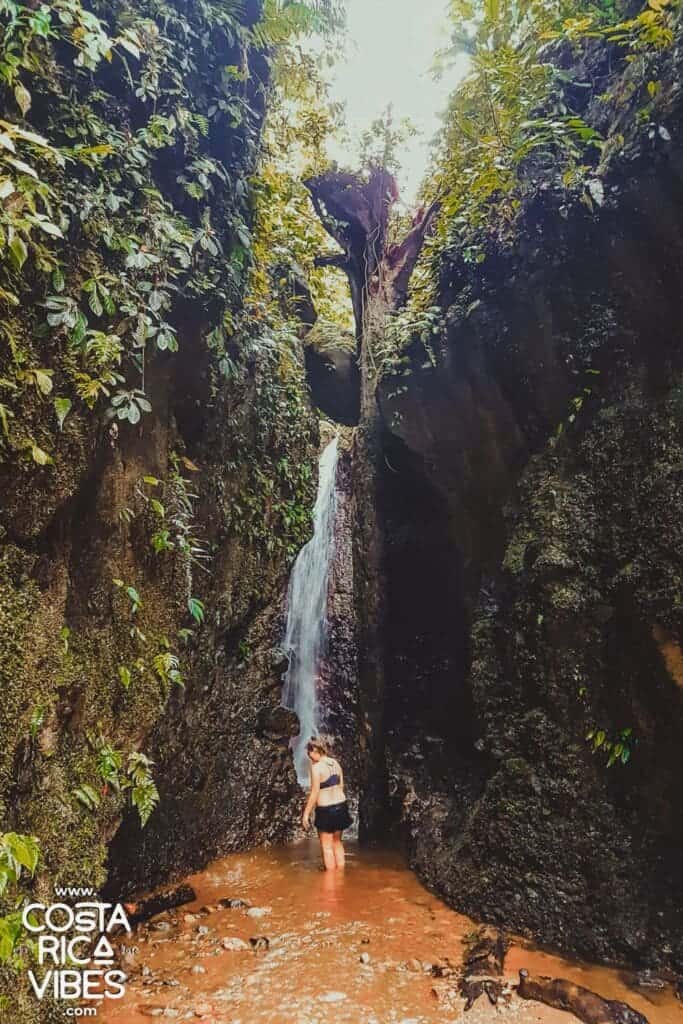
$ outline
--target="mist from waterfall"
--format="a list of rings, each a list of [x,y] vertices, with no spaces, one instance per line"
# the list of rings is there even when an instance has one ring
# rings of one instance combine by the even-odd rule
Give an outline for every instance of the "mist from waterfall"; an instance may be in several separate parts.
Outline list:
[[[334,550],[335,502],[335,484],[338,455],[338,441],[336,437],[326,447],[320,456],[318,489],[314,510],[313,537],[299,552],[290,576],[287,604],[287,618],[284,648],[289,657],[289,665],[285,675],[282,702],[283,706],[296,712],[300,723],[300,733],[292,742],[295,766],[300,784],[307,787],[309,780],[309,764],[305,747],[311,736],[316,734],[319,726],[317,687],[320,662],[325,653],[326,641],[326,618],[329,572]]]

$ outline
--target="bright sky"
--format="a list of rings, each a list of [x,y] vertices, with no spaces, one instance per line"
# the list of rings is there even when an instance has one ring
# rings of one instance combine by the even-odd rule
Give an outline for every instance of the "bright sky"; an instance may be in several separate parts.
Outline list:
[[[352,134],[355,138],[392,103],[395,122],[407,116],[420,131],[419,135],[406,143],[399,180],[402,200],[412,204],[428,164],[430,142],[440,129],[439,114],[445,107],[450,92],[464,72],[464,58],[438,82],[429,74],[435,52],[447,43],[450,35],[446,18],[447,0],[346,0],[348,32],[350,39],[347,60],[341,59],[332,70],[331,99],[346,103],[347,121]],[[357,162],[356,155],[345,148],[332,146],[329,154],[343,165],[352,166]]]

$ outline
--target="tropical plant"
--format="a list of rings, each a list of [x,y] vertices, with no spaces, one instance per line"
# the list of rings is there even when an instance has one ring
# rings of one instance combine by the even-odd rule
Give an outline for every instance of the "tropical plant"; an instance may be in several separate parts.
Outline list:
[[[10,832],[0,834],[0,896],[7,898],[12,891],[16,890],[25,875],[34,876],[40,857],[40,847],[36,837]],[[16,953],[19,943],[26,941],[22,918],[23,896],[17,895],[14,901],[14,909],[9,913],[0,917],[0,963],[10,963],[17,967],[21,966],[21,962]]]

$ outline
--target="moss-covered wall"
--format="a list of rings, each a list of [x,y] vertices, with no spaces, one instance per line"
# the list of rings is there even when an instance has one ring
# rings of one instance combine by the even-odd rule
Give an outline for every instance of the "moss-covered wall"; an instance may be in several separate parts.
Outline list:
[[[121,887],[158,881],[223,849],[284,836],[291,827],[295,781],[286,753],[288,723],[279,719],[278,669],[270,657],[278,636],[281,597],[292,557],[309,535],[318,439],[304,380],[303,352],[292,339],[282,351],[266,321],[242,314],[242,296],[250,272],[252,212],[249,179],[256,165],[269,63],[252,34],[260,4],[98,3],[65,0],[52,6],[8,5],[2,16],[3,116],[0,303],[0,830],[37,835],[42,855],[31,890],[50,900],[54,883]],[[160,800],[144,831],[131,801],[129,757],[150,756]],[[37,1020],[38,1004],[26,992],[26,970],[0,967],[1,1010],[8,1020]],[[12,889],[0,904],[2,914],[17,896]],[[108,846],[125,820],[108,860]]]
[[[445,325],[427,361],[421,342],[406,351],[399,373],[381,382],[379,396],[387,430],[384,517],[388,663],[384,691],[388,768],[395,821],[423,878],[462,910],[522,930],[564,949],[645,965],[683,966],[678,917],[683,906],[678,863],[683,842],[680,786],[683,697],[676,668],[683,634],[681,543],[682,358],[678,325],[683,251],[680,49],[673,49],[651,69],[646,61],[617,70],[610,82],[611,101],[600,95],[586,113],[609,139],[595,176],[604,190],[600,204],[572,194],[545,169],[542,183],[530,168],[522,206],[511,231],[482,238],[484,260],[474,265],[457,253],[443,257],[439,298]],[[648,126],[638,106],[649,74],[663,83]],[[604,54],[593,49],[589,61],[604,61]]]

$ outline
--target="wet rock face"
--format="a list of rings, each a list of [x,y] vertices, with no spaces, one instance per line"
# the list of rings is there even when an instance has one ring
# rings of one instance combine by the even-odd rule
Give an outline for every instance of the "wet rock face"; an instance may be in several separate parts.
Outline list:
[[[144,830],[133,813],[127,815],[110,848],[110,891],[121,894],[156,885],[160,879],[179,877],[213,857],[266,841],[277,842],[291,838],[300,812],[301,794],[293,767],[289,739],[299,730],[297,717],[279,706],[281,682],[272,675],[271,646],[279,631],[281,617],[280,599],[275,594],[272,603],[254,614],[237,643],[228,635],[219,637],[210,668],[176,696],[152,738],[160,767],[160,804]]]
[[[359,788],[358,745],[359,728],[357,627],[354,604],[353,530],[354,526],[352,496],[352,454],[347,436],[340,438],[340,453],[337,468],[334,554],[330,570],[327,616],[327,650],[320,678],[320,703],[323,710],[322,731],[331,738],[333,751],[343,765],[346,787],[350,798],[357,797]]]
[[[510,246],[492,248],[480,268],[457,263],[444,266],[441,296],[447,327],[432,368],[416,351],[401,395],[391,380],[380,388],[380,402],[388,432],[386,485],[392,496],[384,521],[391,669],[384,699],[388,717],[387,756],[393,811],[420,875],[460,909],[591,956],[683,968],[683,946],[676,922],[683,908],[679,862],[683,841],[683,804],[678,780],[683,770],[683,700],[679,673],[683,625],[681,568],[683,473],[683,365],[678,330],[683,249],[681,111],[674,103],[666,113],[673,142],[641,137],[627,140],[624,157],[607,160],[601,170],[607,202],[591,211],[545,189],[527,199]]]
[[[306,368],[314,404],[326,415],[336,422],[348,426],[357,425],[360,409],[360,375],[355,351],[347,346],[327,344],[323,346],[307,343],[305,350]]]

